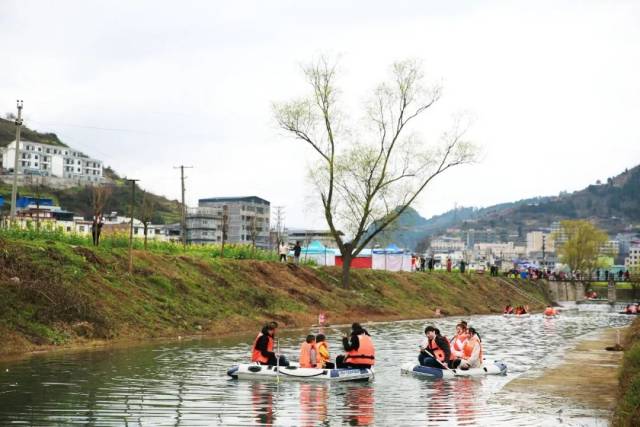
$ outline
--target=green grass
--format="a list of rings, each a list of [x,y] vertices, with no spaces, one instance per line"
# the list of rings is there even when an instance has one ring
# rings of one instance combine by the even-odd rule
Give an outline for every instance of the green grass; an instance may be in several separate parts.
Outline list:
[[[640,425],[640,319],[636,319],[631,326],[626,337],[625,353],[619,377],[619,394],[613,420],[613,425],[619,427],[630,427]]]
[[[224,259],[214,248],[200,247],[160,246],[146,251],[134,250],[133,274],[128,274],[128,251],[122,240],[94,248],[81,236],[13,230],[0,232],[0,331],[5,343],[0,349],[0,355],[36,349],[44,345],[62,345],[97,339],[138,338],[203,333],[213,334],[249,332],[267,320],[274,319],[286,326],[301,326],[314,324],[320,311],[327,312],[331,323],[374,320],[430,317],[437,308],[444,314],[499,313],[506,303],[535,305],[506,285],[485,275],[438,272],[432,273],[397,273],[369,270],[353,270],[350,289],[340,287],[341,268],[337,267],[298,266],[278,263],[274,254],[254,252],[250,248],[226,245]],[[542,286],[524,281],[510,281],[536,299],[545,294]]]

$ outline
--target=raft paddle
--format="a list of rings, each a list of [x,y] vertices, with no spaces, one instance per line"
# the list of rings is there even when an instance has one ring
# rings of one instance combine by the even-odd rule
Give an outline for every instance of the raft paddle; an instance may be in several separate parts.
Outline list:
[[[279,340],[280,339],[276,340],[276,374],[277,382],[279,385],[279,360],[280,356],[279,351]]]
[[[454,376],[459,376],[455,370],[450,368],[444,363],[437,359],[434,354],[430,352],[427,348],[420,348],[423,350],[435,360],[444,368],[452,372]]]

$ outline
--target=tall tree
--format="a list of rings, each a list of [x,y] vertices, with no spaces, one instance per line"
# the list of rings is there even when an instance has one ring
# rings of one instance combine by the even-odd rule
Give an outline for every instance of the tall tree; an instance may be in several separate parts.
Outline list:
[[[591,277],[591,273],[598,267],[598,257],[601,253],[601,249],[608,239],[607,234],[587,220],[566,220],[560,222],[560,230],[551,236],[556,243],[556,249],[561,261],[569,267],[572,275],[576,273],[580,273],[586,277]]]
[[[393,64],[390,80],[379,85],[366,105],[363,121],[364,126],[351,128],[346,125],[346,117],[340,111],[340,92],[336,84],[336,64],[323,57],[303,68],[312,91],[307,98],[274,105],[274,114],[279,125],[285,132],[310,146],[317,155],[318,161],[310,176],[318,193],[326,221],[343,258],[342,285],[348,288],[351,262],[376,236],[396,220],[417,198],[434,178],[452,167],[472,161],[474,157],[473,146],[463,140],[464,129],[460,124],[443,136],[443,145],[437,148],[429,147],[418,136],[408,134],[408,125],[437,102],[441,92],[439,85],[428,88],[423,85],[424,76],[418,63],[409,60]],[[350,240],[340,235],[339,229],[344,229]]]
[[[140,220],[143,224],[144,244],[144,249],[147,250],[148,233],[148,229],[154,215],[155,205],[152,199],[145,190],[143,193],[140,211]]]
[[[102,184],[104,185],[96,185],[91,187],[91,191],[92,221],[92,236],[94,245],[98,247],[103,221],[103,216],[105,207],[112,193],[112,187]]]

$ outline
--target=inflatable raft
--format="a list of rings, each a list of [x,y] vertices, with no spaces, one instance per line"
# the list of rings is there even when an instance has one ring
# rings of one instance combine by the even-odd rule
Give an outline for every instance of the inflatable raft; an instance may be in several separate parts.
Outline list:
[[[456,369],[442,369],[423,366],[412,363],[407,363],[401,367],[401,374],[411,374],[420,377],[438,379],[448,379],[458,377],[474,377],[490,375],[505,375],[507,372],[507,365],[500,361],[494,361],[493,363],[489,363],[479,368],[474,368],[466,370]]]
[[[275,366],[261,365],[254,363],[248,364],[241,364],[233,366],[227,371],[227,375],[235,379],[245,379],[274,380],[278,379],[282,380],[342,382],[347,381],[367,381],[374,378],[374,369],[350,369],[352,368],[337,369],[301,368],[294,364],[286,367],[282,366]]]
[[[508,314],[504,313],[503,316],[506,318],[526,318],[530,317],[530,313],[520,314]]]

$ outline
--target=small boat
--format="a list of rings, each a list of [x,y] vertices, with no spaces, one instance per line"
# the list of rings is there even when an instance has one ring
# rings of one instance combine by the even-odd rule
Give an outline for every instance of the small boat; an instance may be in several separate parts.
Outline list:
[[[636,315],[640,314],[640,312],[634,313],[633,313],[622,311],[623,312],[618,312],[618,314],[632,315]]]
[[[530,317],[530,313],[518,314],[510,314],[504,313],[503,316],[507,318],[525,318]]]
[[[350,368],[334,369],[306,368],[301,368],[293,363],[288,366],[280,366],[260,365],[256,363],[243,364],[235,365],[228,369],[227,375],[235,379],[281,380],[341,382],[348,381],[368,381],[374,378],[374,369],[354,369]]]
[[[472,368],[467,370],[455,369],[442,369],[418,365],[412,362],[405,364],[401,367],[401,374],[411,374],[420,377],[438,379],[448,379],[458,377],[474,377],[490,375],[506,375],[507,371],[507,366],[501,361],[494,361],[493,363],[485,365],[479,368]]]

